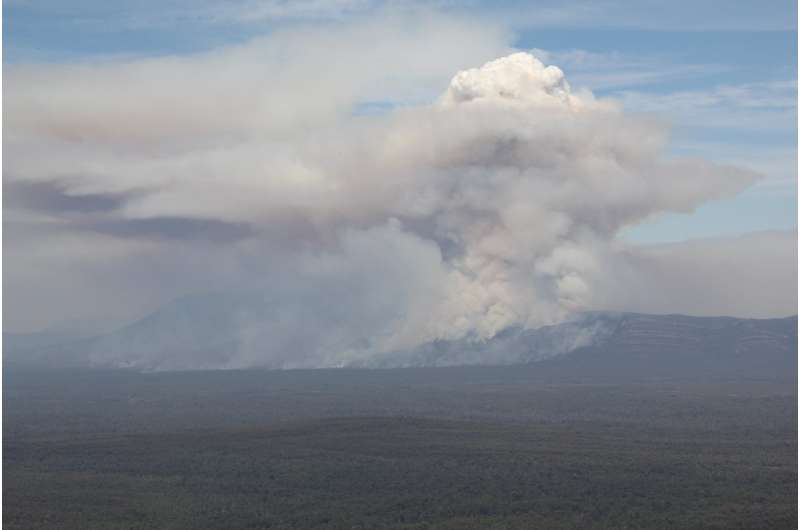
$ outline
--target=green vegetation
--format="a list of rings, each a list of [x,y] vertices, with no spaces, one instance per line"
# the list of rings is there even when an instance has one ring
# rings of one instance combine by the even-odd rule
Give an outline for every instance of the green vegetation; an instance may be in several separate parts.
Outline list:
[[[60,374],[18,379],[6,385],[7,436],[4,440],[4,521],[6,528],[157,529],[248,528],[446,528],[717,529],[795,528],[797,517],[796,390],[791,386],[767,383],[568,384],[491,376],[474,371],[367,372],[273,373],[236,372],[212,374]],[[270,401],[281,411],[265,410]]]

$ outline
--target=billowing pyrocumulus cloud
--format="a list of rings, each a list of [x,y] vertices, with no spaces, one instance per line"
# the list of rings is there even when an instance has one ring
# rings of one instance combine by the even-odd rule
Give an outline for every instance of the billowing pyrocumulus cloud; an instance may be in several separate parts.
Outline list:
[[[456,73],[434,101],[402,106],[377,115],[359,113],[352,103],[368,98],[385,79],[404,77],[401,69],[384,78],[342,81],[323,67],[324,57],[303,62],[320,66],[317,79],[309,80],[296,64],[286,64],[281,51],[297,49],[295,37],[276,36],[268,48],[274,76],[251,70],[265,52],[257,44],[186,60],[154,59],[119,65],[57,67],[54,71],[12,70],[6,83],[6,180],[18,207],[14,225],[38,231],[44,219],[84,246],[125,264],[116,270],[168,270],[186,292],[214,287],[239,296],[228,325],[238,339],[232,349],[167,357],[181,351],[180,337],[172,348],[106,347],[95,359],[150,367],[335,366],[358,363],[440,339],[486,340],[509,326],[535,327],[558,322],[577,310],[619,306],[624,290],[618,271],[627,251],[616,241],[620,230],[661,212],[686,212],[711,199],[733,196],[755,180],[753,172],[703,161],[666,158],[666,126],[651,118],[627,114],[616,102],[597,99],[588,91],[573,91],[559,67],[545,65],[529,53],[514,53]],[[194,75],[212,65],[219,79],[236,79],[243,84],[204,83]],[[501,51],[500,39],[488,39],[467,55]],[[170,282],[161,274],[158,285],[140,278],[144,291]],[[90,100],[97,86],[115,99]],[[455,48],[438,59],[462,62]],[[411,77],[435,77],[440,64]],[[92,270],[92,262],[72,266]],[[367,51],[366,66],[377,57]]]

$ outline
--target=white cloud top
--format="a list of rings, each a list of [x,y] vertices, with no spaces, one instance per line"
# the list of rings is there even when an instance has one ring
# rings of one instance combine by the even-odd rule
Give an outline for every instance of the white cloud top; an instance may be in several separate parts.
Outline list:
[[[546,66],[531,54],[519,52],[491,61],[479,68],[473,68],[456,73],[442,99],[442,104],[449,105],[473,102],[500,104],[521,104],[535,106],[575,108],[581,106],[581,100],[572,94],[563,72],[555,65]]]

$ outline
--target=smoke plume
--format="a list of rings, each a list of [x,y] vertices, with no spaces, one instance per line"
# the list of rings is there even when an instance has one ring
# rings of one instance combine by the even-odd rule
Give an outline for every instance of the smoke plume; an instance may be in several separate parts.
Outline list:
[[[654,118],[626,114],[620,105],[571,88],[562,71],[526,53],[515,53],[456,73],[435,102],[401,107],[376,115],[343,112],[326,104],[352,100],[349,86],[320,81],[329,91],[282,108],[275,101],[294,98],[291,81],[254,82],[246,87],[191,87],[196,63],[153,59],[121,66],[75,67],[38,81],[50,83],[31,95],[20,88],[39,73],[13,72],[7,88],[10,160],[7,170],[13,181],[39,187],[57,184],[59,196],[80,197],[98,207],[76,213],[67,210],[74,201],[47,199],[62,209],[47,215],[73,234],[125,242],[124,260],[175,253],[166,266],[194,278],[186,290],[211,285],[259,299],[229,311],[237,346],[202,360],[181,354],[181,341],[160,350],[107,347],[95,360],[152,366],[337,366],[354,364],[437,340],[485,341],[509,326],[535,327],[557,323],[572,313],[614,301],[608,277],[618,278],[620,230],[661,212],[688,212],[709,200],[732,196],[754,181],[754,173],[701,160],[666,158],[668,130]],[[85,102],[87,114],[78,116],[65,105],[46,116],[37,110],[38,96],[87,92],[86,75],[100,80],[106,90],[120,89],[118,104]],[[191,95],[169,109],[170,94],[142,95],[144,102],[127,85],[150,76],[160,79],[155,88]],[[206,60],[223,71],[237,67],[221,55]],[[288,78],[298,73],[294,67],[282,67]],[[202,106],[223,104],[219,114]]]

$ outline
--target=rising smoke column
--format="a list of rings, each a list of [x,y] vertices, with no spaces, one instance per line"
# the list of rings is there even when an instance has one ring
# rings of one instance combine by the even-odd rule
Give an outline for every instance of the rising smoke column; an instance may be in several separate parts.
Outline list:
[[[334,366],[365,362],[435,340],[486,340],[509,326],[535,327],[559,322],[575,311],[593,308],[595,285],[612,272],[615,237],[621,228],[663,211],[688,211],[707,200],[734,194],[753,181],[753,173],[696,160],[663,160],[667,137],[664,125],[647,118],[627,116],[614,102],[596,100],[590,92],[573,93],[559,68],[545,65],[528,53],[517,53],[456,74],[444,94],[432,106],[402,110],[384,118],[351,125],[343,139],[301,148],[320,185],[328,190],[323,204],[308,204],[306,213],[329,235],[320,237],[322,254],[314,254],[297,268],[321,294],[332,284],[350,284],[345,320],[340,325],[312,324],[322,334],[303,350],[315,352],[307,362]]]
[[[755,179],[753,174],[700,161],[664,161],[662,156],[667,138],[663,125],[644,118],[627,116],[612,102],[598,101],[588,92],[573,94],[560,68],[546,66],[530,54],[517,53],[457,74],[438,102],[430,108],[412,110],[391,119],[377,135],[367,166],[384,169],[380,179],[364,185],[381,215],[399,219],[403,229],[424,240],[435,241],[442,252],[446,291],[420,320],[426,322],[410,333],[413,341],[470,337],[481,341],[512,325],[534,327],[559,321],[574,311],[592,307],[592,282],[602,279],[605,257],[620,229],[661,211],[688,211],[707,200],[736,193]]]
[[[109,214],[121,226],[157,220],[197,220],[248,227],[252,235],[223,251],[242,266],[241,285],[263,293],[269,311],[245,311],[235,317],[240,349],[203,360],[203,367],[302,367],[358,364],[439,339],[485,341],[509,326],[536,327],[557,322],[597,303],[597,288],[612,271],[618,232],[660,212],[689,211],[708,200],[734,195],[756,179],[751,172],[698,160],[669,159],[665,155],[668,138],[666,127],[652,118],[628,115],[613,101],[595,99],[589,91],[573,92],[562,71],[526,53],[516,53],[456,74],[439,98],[430,105],[402,108],[380,116],[325,115],[314,128],[275,127],[267,122],[261,131],[249,116],[243,125],[226,119],[217,139],[210,124],[194,145],[179,133],[191,125],[177,123],[164,130],[146,114],[113,137],[69,113],[27,122],[16,114],[15,123],[40,129],[9,137],[23,147],[33,141],[48,157],[14,157],[9,169],[20,178],[35,182],[51,179],[54,166],[72,168],[58,177],[66,193],[125,196],[123,205]],[[98,352],[98,360],[153,367],[186,368],[197,366],[197,360],[179,348],[144,350],[133,357],[123,345]],[[54,89],[68,95],[78,75],[50,82]],[[109,86],[130,79],[130,68],[107,73]],[[153,145],[146,142],[150,130],[180,132]],[[164,64],[147,62],[132,67],[138,74],[162,71]],[[170,65],[176,84],[186,63]],[[106,107],[88,116],[98,121]],[[177,94],[195,88],[179,86]]]

